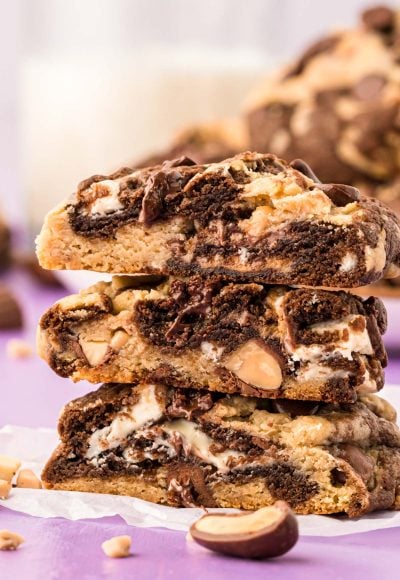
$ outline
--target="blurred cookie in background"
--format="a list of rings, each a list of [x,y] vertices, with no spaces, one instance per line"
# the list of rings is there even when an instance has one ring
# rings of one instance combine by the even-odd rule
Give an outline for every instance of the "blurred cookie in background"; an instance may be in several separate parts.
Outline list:
[[[19,301],[13,290],[4,284],[0,284],[0,330],[21,329],[23,326],[23,312]]]
[[[10,230],[4,219],[0,213],[0,270],[6,268],[10,263],[10,257],[11,237]]]
[[[363,189],[366,194],[377,198],[388,206],[400,216],[400,174],[390,182],[377,185],[370,184],[365,185]]]
[[[385,6],[365,11],[357,28],[334,33],[314,44],[294,63],[270,78],[249,97],[247,112],[251,148],[271,152],[288,159],[300,157],[312,166],[314,171],[323,182],[362,184],[378,184],[389,181],[400,173],[400,14]]]
[[[35,283],[44,286],[57,288],[58,287],[64,287],[63,283],[57,275],[57,273],[50,270],[45,269],[40,266],[38,260],[34,251],[30,250],[26,251],[20,250],[14,250],[12,253],[12,261],[13,265],[21,269],[27,273]]]
[[[189,157],[199,164],[204,164],[217,162],[230,157],[248,148],[248,138],[246,124],[243,119],[227,119],[195,125],[182,129],[173,139],[169,147],[135,163],[139,167],[145,167],[160,164],[167,160],[174,159],[183,156]]]
[[[400,215],[400,13],[388,7],[380,6],[364,11],[356,28],[333,33],[310,46],[298,60],[269,78],[250,95],[246,110],[249,134],[250,148],[274,153],[288,159],[301,158],[311,165],[316,174],[323,182],[344,183],[355,185],[365,193],[379,198]],[[373,292],[400,296],[400,279],[379,282]]]

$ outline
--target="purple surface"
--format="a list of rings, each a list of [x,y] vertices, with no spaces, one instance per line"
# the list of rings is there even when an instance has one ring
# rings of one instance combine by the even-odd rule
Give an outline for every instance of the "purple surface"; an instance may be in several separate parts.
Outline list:
[[[0,552],[0,575],[3,580],[42,579],[82,580],[114,577],[120,579],[198,579],[215,580],[223,578],[236,579],[264,578],[296,580],[329,579],[355,579],[369,580],[398,578],[396,564],[400,534],[398,530],[386,530],[364,534],[320,539],[308,537],[302,538],[291,552],[279,559],[259,562],[238,560],[211,553],[190,542],[186,542],[184,533],[159,530],[138,529],[124,525],[119,518],[104,518],[100,521],[67,522],[60,519],[46,520],[19,515],[4,509],[1,513],[1,527],[12,529],[24,535],[26,542],[17,552]],[[132,557],[119,560],[105,557],[100,546],[103,541],[113,536],[127,534],[132,537]]]
[[[332,538],[302,538],[289,554],[278,560],[262,562],[241,561],[212,554],[186,541],[184,533],[151,529],[140,529],[125,525],[119,517],[88,521],[72,522],[58,518],[52,519],[35,518],[0,508],[0,527],[21,533],[27,541],[17,552],[0,552],[0,580],[34,579],[87,580],[102,578],[132,579],[195,578],[210,580],[225,577],[241,579],[252,576],[256,579],[269,576],[275,579],[319,579],[323,576],[328,579],[360,578],[367,580],[398,578],[400,528]],[[35,285],[23,272],[14,272],[2,278],[11,283],[24,305],[26,322],[24,332],[0,332],[0,425],[9,424],[55,427],[59,410],[64,403],[92,388],[86,383],[73,384],[56,376],[36,356],[26,360],[9,360],[5,355],[5,346],[8,339],[14,337],[23,338],[34,345],[35,329],[39,315],[53,302],[64,295],[66,291],[45,288]],[[101,542],[110,537],[123,534],[131,535],[133,556],[123,560],[108,559],[100,549]],[[396,358],[390,362],[386,375],[387,383],[400,383],[400,359]]]

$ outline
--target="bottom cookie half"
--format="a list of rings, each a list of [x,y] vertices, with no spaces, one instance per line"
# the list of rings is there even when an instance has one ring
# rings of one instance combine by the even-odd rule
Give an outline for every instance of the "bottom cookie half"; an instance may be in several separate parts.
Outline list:
[[[372,394],[353,405],[342,405],[302,403],[284,400],[269,401],[238,397],[224,397],[204,392],[166,388],[158,385],[141,384],[137,385],[105,385],[97,391],[68,404],[61,415],[59,426],[61,442],[44,469],[43,481],[46,488],[127,495],[172,506],[230,507],[251,510],[272,504],[278,499],[286,500],[298,514],[346,513],[352,518],[377,509],[392,509],[400,506],[400,434],[394,422],[395,416],[389,404]]]

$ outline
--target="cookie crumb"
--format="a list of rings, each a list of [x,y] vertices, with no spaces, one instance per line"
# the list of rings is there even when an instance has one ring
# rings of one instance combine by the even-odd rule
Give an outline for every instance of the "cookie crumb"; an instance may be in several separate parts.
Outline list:
[[[25,542],[25,540],[20,534],[6,530],[0,530],[0,550],[9,551],[16,550],[21,544]]]
[[[0,455],[0,479],[11,482],[14,476],[17,472],[21,465],[21,462],[17,459],[13,457],[5,455]]]
[[[104,552],[108,557],[115,558],[121,558],[130,556],[131,554],[130,550],[131,546],[131,537],[127,535],[122,536],[117,536],[103,542],[101,546]]]
[[[25,341],[20,339],[10,339],[7,343],[6,348],[6,352],[8,357],[14,359],[27,358],[33,355],[33,351],[32,347]]]
[[[8,481],[4,479],[0,479],[0,499],[7,499],[11,490],[11,483]]]

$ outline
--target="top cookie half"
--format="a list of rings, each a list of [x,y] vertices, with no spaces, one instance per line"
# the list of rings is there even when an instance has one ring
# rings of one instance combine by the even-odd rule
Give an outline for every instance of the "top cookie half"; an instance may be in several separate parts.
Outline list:
[[[364,285],[396,272],[400,263],[400,224],[394,213],[376,200],[362,197],[356,189],[348,186],[320,183],[305,164],[297,162],[289,164],[272,155],[247,152],[219,163],[198,166],[186,158],[139,170],[123,169],[109,176],[96,175],[81,183],[72,198],[49,213],[38,240],[38,256],[42,266],[51,269],[84,269],[113,273],[142,273],[171,274],[177,276],[196,274],[225,276],[232,279],[267,283],[350,288]]]

